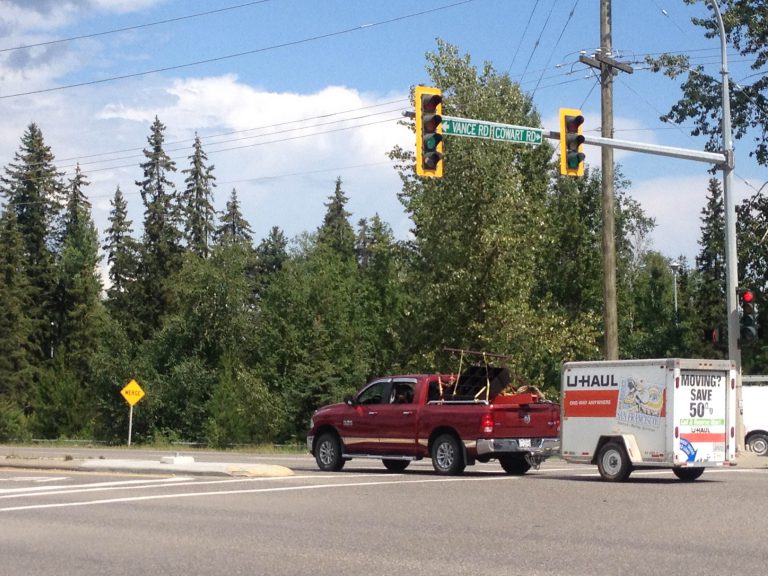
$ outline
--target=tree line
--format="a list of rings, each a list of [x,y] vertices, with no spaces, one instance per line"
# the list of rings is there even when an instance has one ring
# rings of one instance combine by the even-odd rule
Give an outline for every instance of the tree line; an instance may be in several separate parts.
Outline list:
[[[430,180],[415,176],[413,151],[395,147],[389,154],[402,181],[398,196],[413,224],[408,239],[396,239],[390,226],[376,214],[353,219],[341,177],[330,185],[324,218],[315,229],[290,239],[277,227],[257,241],[234,188],[222,212],[214,209],[215,170],[196,136],[186,167],[180,170],[164,150],[165,125],[155,117],[144,149],[143,178],[129,185],[140,192],[144,212],[140,227],[131,222],[121,186],[114,191],[108,227],[99,237],[87,198],[88,177],[77,167],[72,178],[65,180],[39,126],[30,123],[0,183],[0,441],[40,438],[91,438],[115,443],[124,441],[129,413],[119,391],[133,377],[147,393],[134,412],[134,441],[194,441],[214,446],[300,441],[315,407],[340,400],[375,375],[456,370],[459,362],[443,349],[463,348],[508,354],[516,382],[535,384],[556,397],[562,361],[602,357],[601,173],[591,166],[581,179],[561,178],[549,144],[530,148],[462,138],[449,141],[445,178]],[[647,247],[654,223],[631,196],[631,183],[616,170],[616,231],[620,357],[725,357],[725,283],[722,191],[717,179],[710,180],[700,224],[700,253],[693,264],[681,258],[675,275],[669,258]],[[444,91],[444,114],[526,126],[542,124],[530,98],[507,76],[486,63],[479,69],[453,46],[439,41],[436,52],[426,55],[430,81]],[[768,264],[762,242],[768,204],[760,192],[739,206],[740,276],[762,295]],[[743,352],[746,369],[757,373],[768,368],[767,348],[761,344]],[[109,283],[101,283],[100,267],[108,268]]]

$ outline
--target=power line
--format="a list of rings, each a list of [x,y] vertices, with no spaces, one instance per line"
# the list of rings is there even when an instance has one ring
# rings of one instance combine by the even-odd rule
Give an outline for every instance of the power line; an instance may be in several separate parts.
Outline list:
[[[523,72],[522,76],[525,76],[526,73],[534,55],[540,43],[541,39],[549,21],[555,6],[556,2],[553,2],[552,6],[549,12],[542,28],[532,50]]]
[[[536,0],[531,11],[527,22],[520,37],[518,44],[509,67],[507,71],[509,73],[516,59],[522,45],[525,36],[525,32],[529,29],[532,18],[539,4],[539,0]]]
[[[362,30],[381,26],[408,19],[417,17],[452,8],[461,5],[474,2],[477,0],[461,0],[454,3],[372,23],[359,25],[354,27],[287,42],[270,46],[212,58],[139,72],[54,87],[4,95],[0,95],[0,99],[4,99],[45,93],[121,80],[202,65],[245,56],[303,44],[346,34]]]
[[[578,4],[580,0],[575,0],[572,8],[562,28],[559,36],[557,40],[554,44],[550,53],[550,55],[546,63],[546,66],[549,66],[553,55],[567,28],[574,14]],[[543,70],[531,95],[531,99],[534,96],[544,74]]]
[[[169,19],[120,28],[106,31],[92,33],[76,36],[29,44],[16,47],[0,48],[0,53],[37,47],[46,46],[102,36],[161,25],[214,14],[238,9],[264,3],[271,0],[258,0],[241,4],[208,11]]]
[[[206,135],[201,135],[201,138],[210,144],[210,139],[225,137],[260,130],[265,130],[277,128],[293,124],[329,118],[341,115],[408,102],[408,99],[399,99],[362,107],[323,114],[304,118],[239,130]],[[119,154],[134,153],[139,156],[145,148],[139,147],[131,148],[72,157],[58,159],[59,162],[77,162],[88,159]],[[188,145],[195,139],[191,138],[189,139],[166,142],[166,146]],[[359,118],[359,117],[336,120],[336,122]],[[258,134],[251,137],[258,137],[263,136],[263,134]],[[401,107],[391,111],[401,110]],[[371,115],[381,114],[381,111]]]

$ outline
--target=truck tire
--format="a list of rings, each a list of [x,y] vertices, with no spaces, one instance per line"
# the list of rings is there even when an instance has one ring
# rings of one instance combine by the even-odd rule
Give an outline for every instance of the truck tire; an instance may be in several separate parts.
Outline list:
[[[701,476],[704,471],[704,467],[696,467],[692,468],[673,468],[673,472],[678,479],[685,482],[691,482],[695,480]]]
[[[315,448],[315,459],[320,470],[325,471],[338,471],[343,468],[345,461],[342,457],[341,443],[337,434],[330,432],[324,432],[318,439]]]
[[[528,461],[525,454],[512,454],[510,455],[504,455],[499,457],[499,462],[506,473],[512,475],[524,475],[531,468],[531,464]]]
[[[432,445],[432,461],[434,470],[439,474],[444,475],[458,475],[462,473],[466,465],[464,461],[462,449],[460,443],[454,435],[446,433],[439,436]]]
[[[757,433],[750,436],[748,440],[748,445],[749,449],[757,455],[762,456],[768,455],[768,435],[761,433]]]
[[[624,448],[619,442],[612,441],[605,444],[598,453],[597,462],[599,473],[604,480],[612,482],[620,482],[626,480],[629,476],[632,470],[631,464]]]
[[[383,459],[382,461],[385,467],[388,471],[395,472],[401,472],[405,470],[409,465],[410,461],[406,460],[392,459]]]

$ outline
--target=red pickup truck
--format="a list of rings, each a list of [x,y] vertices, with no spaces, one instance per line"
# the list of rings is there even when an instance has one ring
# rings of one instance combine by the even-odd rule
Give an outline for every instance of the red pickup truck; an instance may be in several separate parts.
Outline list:
[[[437,474],[453,475],[462,473],[467,465],[497,459],[508,474],[521,475],[550,455],[559,451],[560,409],[558,404],[548,401],[538,391],[510,392],[508,369],[502,368],[472,367],[458,377],[434,374],[391,376],[374,379],[343,403],[321,407],[313,415],[306,443],[321,470],[338,471],[352,458],[380,459],[389,471],[403,471],[412,461],[430,457]]]

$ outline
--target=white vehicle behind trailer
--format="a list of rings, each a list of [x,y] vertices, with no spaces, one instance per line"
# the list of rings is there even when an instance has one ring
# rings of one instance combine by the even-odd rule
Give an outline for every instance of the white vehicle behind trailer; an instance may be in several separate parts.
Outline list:
[[[743,419],[745,431],[745,445],[756,454],[763,456],[768,456],[768,375],[760,376],[742,376],[742,393]]]
[[[562,455],[566,461],[596,464],[603,479],[609,481],[624,481],[635,468],[670,468],[679,479],[690,482],[701,476],[705,468],[728,465],[735,461],[735,434],[736,412],[735,392],[736,370],[729,360],[657,359],[647,360],[572,362],[563,364],[561,373]]]

